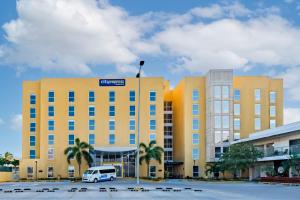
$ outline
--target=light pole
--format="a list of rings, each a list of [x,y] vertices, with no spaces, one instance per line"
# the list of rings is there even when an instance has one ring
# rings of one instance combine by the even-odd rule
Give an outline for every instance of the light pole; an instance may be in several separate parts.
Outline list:
[[[38,173],[37,166],[37,160],[35,160],[35,166],[36,164],[35,169],[36,182],[38,180],[38,176],[37,171]]]
[[[138,186],[139,184],[139,174],[140,176],[139,169],[140,168],[139,164],[140,150],[139,152],[140,138],[140,84],[141,68],[144,64],[144,61],[140,61],[139,71],[137,75],[136,74],[136,79],[137,77],[139,81],[138,84],[138,129],[137,146],[137,150],[136,165],[137,169],[136,167],[137,184]]]

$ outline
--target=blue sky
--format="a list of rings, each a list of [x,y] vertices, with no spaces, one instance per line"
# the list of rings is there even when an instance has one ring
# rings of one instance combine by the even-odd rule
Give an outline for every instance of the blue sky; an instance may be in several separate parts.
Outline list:
[[[166,0],[113,0],[109,1],[83,0],[69,2],[65,0],[22,0],[18,1],[10,0],[0,0],[0,82],[2,90],[0,101],[0,137],[3,141],[0,145],[0,154],[9,151],[21,156],[22,80],[36,80],[46,77],[118,77],[135,76],[139,59],[145,60],[144,76],[163,76],[171,81],[173,86],[184,76],[205,74],[211,68],[233,68],[236,75],[265,75],[284,78],[285,96],[285,123],[300,120],[300,55],[300,1],[292,0],[273,1],[269,0],[256,1]]]

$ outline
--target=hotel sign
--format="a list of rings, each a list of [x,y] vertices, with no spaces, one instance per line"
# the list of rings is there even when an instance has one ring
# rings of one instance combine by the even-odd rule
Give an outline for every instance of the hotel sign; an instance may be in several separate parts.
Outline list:
[[[99,86],[125,86],[126,82],[125,79],[100,79],[99,82]]]

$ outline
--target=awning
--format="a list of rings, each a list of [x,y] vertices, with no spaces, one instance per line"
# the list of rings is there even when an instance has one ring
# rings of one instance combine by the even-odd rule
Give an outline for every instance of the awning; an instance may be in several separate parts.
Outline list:
[[[94,147],[94,151],[105,152],[125,152],[136,151],[137,147]]]

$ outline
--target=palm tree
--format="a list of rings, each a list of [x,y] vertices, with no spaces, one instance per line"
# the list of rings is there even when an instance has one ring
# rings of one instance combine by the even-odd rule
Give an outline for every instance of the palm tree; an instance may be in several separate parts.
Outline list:
[[[151,159],[158,161],[160,165],[162,161],[161,160],[162,154],[164,151],[164,149],[163,148],[159,146],[155,146],[156,142],[154,140],[149,143],[149,146],[143,143],[140,143],[140,151],[142,155],[140,156],[139,161],[141,165],[143,161],[145,161],[147,165],[147,173],[149,177],[149,164]]]
[[[88,164],[90,166],[93,161],[93,159],[91,155],[92,152],[93,154],[94,149],[92,146],[85,142],[79,140],[81,139],[77,138],[75,140],[75,145],[73,146],[67,147],[64,152],[65,155],[67,155],[67,160],[70,165],[70,160],[75,158],[78,164],[79,170],[79,178],[81,175],[81,170],[82,156],[84,159]]]
[[[5,160],[10,161],[13,159],[13,154],[9,152],[5,152],[4,156]]]

